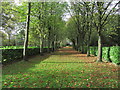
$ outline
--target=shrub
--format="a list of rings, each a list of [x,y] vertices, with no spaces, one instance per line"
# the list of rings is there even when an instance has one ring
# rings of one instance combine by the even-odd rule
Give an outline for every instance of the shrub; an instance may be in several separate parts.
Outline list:
[[[110,58],[112,62],[116,64],[120,64],[120,46],[112,46],[114,47],[110,47]]]
[[[23,58],[23,49],[2,49],[2,64],[6,64],[14,62],[19,61]],[[30,47],[27,51],[28,56],[31,56],[39,54],[40,50],[39,48],[31,48],[30,50]],[[43,51],[43,53],[47,52],[47,48],[44,48]],[[52,50],[51,47],[50,50]]]
[[[102,47],[102,58],[106,60],[107,61],[111,61],[113,63],[118,64],[116,65],[120,64],[120,46],[114,46],[112,47]],[[98,51],[97,47],[90,47],[90,54],[95,55],[96,56],[98,52]]]
[[[1,47],[0,48],[1,49],[23,49],[23,46],[3,46]],[[30,48],[38,48],[40,47],[33,46],[31,47],[27,47]]]
[[[90,47],[90,54],[97,56],[97,52],[98,50],[96,46],[92,47]]]
[[[23,49],[3,49],[2,52],[2,64],[5,64],[13,62],[18,60],[22,58],[24,56],[22,55]]]
[[[107,61],[111,61],[110,58],[110,47],[103,47],[102,50],[102,58],[103,58]]]

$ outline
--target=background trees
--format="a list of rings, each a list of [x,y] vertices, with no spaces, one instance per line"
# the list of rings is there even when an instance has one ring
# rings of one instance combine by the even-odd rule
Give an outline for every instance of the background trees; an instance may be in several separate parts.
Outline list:
[[[48,50],[49,53],[51,47],[53,52],[58,46],[62,45],[63,41],[67,38],[69,38],[73,44],[73,47],[77,50],[81,51],[82,53],[86,53],[84,49],[87,49],[87,56],[90,56],[90,51],[89,53],[90,46],[99,46],[98,49],[98,61],[102,61],[102,46],[116,45],[120,45],[119,40],[120,36],[118,21],[118,17],[119,17],[118,13],[115,12],[119,11],[117,9],[118,2],[90,2],[86,2],[82,1],[84,2],[72,2],[68,4],[69,3],[63,2],[31,2],[31,7],[32,7],[30,12],[31,20],[30,18],[29,33],[28,38],[29,38],[28,42],[28,46],[35,46],[40,47],[40,53],[42,53],[42,50],[45,46]],[[17,6],[16,4],[9,2],[2,2],[2,14],[3,22],[1,27],[3,28],[2,33],[4,33],[6,38],[3,41],[3,45],[18,45],[16,46],[22,45],[23,47],[23,43],[25,39],[25,31],[27,23],[26,21],[27,17],[27,2],[22,2],[21,5]],[[63,19],[66,13],[69,13],[71,17],[67,22]]]
[[[3,25],[1,26],[3,29],[3,33],[4,31],[6,35],[7,33],[7,38],[4,39],[9,40],[8,41],[10,46],[11,45],[18,45],[16,46],[22,45],[23,47],[23,41],[24,43],[24,53],[23,53],[25,57],[24,59],[26,60],[26,51],[28,46],[36,46],[40,47],[40,54],[42,53],[42,49],[47,47],[48,48],[48,52],[50,52],[50,48],[52,48],[53,52],[60,44],[61,40],[63,40],[65,35],[61,35],[64,34],[64,30],[65,22],[62,17],[65,11],[66,3],[55,2],[49,3],[51,2],[37,2],[33,3],[21,2],[23,3],[19,6],[18,6],[13,3],[7,2],[2,2],[2,11]],[[14,40],[14,44],[13,43],[13,42],[10,44],[11,40],[12,39]],[[2,40],[4,41],[6,40]],[[25,43],[24,41],[25,39]],[[6,45],[8,45],[7,43]]]
[[[117,13],[117,8],[116,8],[119,2],[115,2],[117,3],[111,1],[111,2],[78,2],[72,2],[70,6],[71,10],[68,11],[71,12],[72,12],[71,17],[68,22],[70,25],[70,22],[73,18],[73,22],[71,23],[74,23],[72,27],[76,27],[77,28],[71,28],[75,30],[71,30],[78,33],[76,34],[79,36],[74,35],[74,32],[73,35],[75,37],[72,37],[73,46],[78,50],[82,50],[81,51],[83,54],[85,50],[84,51],[85,47],[83,46],[87,46],[87,56],[90,56],[89,50],[89,46],[92,45],[92,46],[97,45],[98,45],[98,58],[97,61],[100,62],[102,61],[102,46],[116,45],[114,40],[118,40],[119,37],[117,33],[119,33],[116,28],[117,28],[118,20],[116,20],[114,16],[117,16],[116,11]],[[68,37],[73,36],[71,35],[73,34],[69,33]],[[114,23],[110,24],[111,22],[112,21],[117,23]],[[67,25],[69,30],[69,28],[72,26]],[[76,48],[74,43],[77,43]],[[118,36],[113,38],[112,36]],[[98,44],[96,42],[98,38]],[[73,42],[73,38],[75,38],[74,40]],[[113,43],[110,43],[111,42]]]

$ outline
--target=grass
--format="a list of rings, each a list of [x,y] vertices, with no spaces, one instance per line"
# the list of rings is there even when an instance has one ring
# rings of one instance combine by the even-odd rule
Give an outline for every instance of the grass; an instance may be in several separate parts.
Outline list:
[[[108,63],[96,63],[94,62],[96,58],[97,57],[86,57],[86,54],[80,54],[79,52],[75,51],[70,48],[64,48],[60,50],[49,55],[48,54],[44,56],[37,56],[33,58],[31,58],[29,62],[27,62],[21,61],[14,64],[8,65],[3,67],[3,86],[1,87],[6,88],[118,88],[118,68],[112,64]]]

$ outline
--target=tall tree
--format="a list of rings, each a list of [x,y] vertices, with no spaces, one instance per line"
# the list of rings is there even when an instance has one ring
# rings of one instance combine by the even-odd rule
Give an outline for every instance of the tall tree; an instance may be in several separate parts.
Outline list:
[[[30,23],[30,19],[31,7],[31,2],[28,2],[28,11],[26,25],[25,38],[24,45],[23,56],[23,60],[28,61],[27,55],[28,43],[29,30]]]
[[[108,3],[105,8],[104,4],[105,6],[105,3],[103,2],[98,2],[96,3],[97,7],[97,12],[98,12],[97,16],[94,17],[98,17],[98,21],[94,21],[96,22],[94,23],[96,27],[98,34],[98,51],[97,62],[102,62],[102,35],[103,29],[107,22],[108,24],[108,21],[107,20],[110,15],[111,14],[117,12],[115,11],[114,10],[116,6],[117,6],[119,2],[116,3],[112,9],[108,12],[108,8],[111,4],[112,2],[113,1],[109,2]]]

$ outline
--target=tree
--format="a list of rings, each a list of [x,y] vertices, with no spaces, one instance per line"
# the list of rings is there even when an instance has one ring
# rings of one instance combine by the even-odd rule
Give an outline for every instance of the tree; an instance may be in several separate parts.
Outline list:
[[[97,62],[102,62],[102,34],[103,28],[107,22],[107,20],[110,14],[113,13],[114,13],[114,8],[118,5],[119,1],[116,5],[115,3],[114,7],[107,13],[108,6],[109,7],[111,5],[112,1],[110,2],[105,6],[107,7],[103,6],[105,5],[104,2],[98,2],[96,3],[97,9],[98,14],[95,15],[98,15],[94,17],[97,17],[98,21],[97,22],[95,21],[94,25],[95,25],[97,30],[98,36],[98,55]]]
[[[31,7],[31,2],[28,2],[28,11],[26,25],[25,38],[24,45],[23,56],[23,60],[28,61],[27,57],[27,53],[28,43],[29,29],[30,23],[30,19]]]
[[[1,26],[6,33],[7,33],[8,37],[8,45],[11,45],[11,37],[15,26],[14,26],[16,22],[14,21],[16,21],[14,17],[15,13],[13,10],[13,6],[14,8],[13,3],[9,2],[2,2],[2,15],[1,13],[2,17],[2,26]]]

